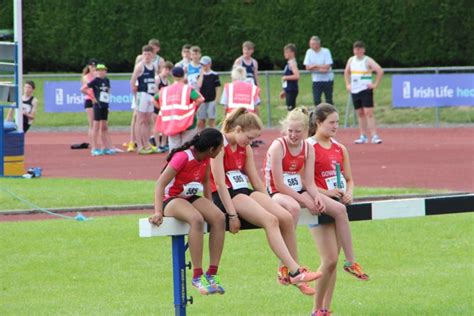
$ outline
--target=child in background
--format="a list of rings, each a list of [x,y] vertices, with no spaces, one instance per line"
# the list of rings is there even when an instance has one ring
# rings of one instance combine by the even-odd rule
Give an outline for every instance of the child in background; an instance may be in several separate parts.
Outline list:
[[[215,293],[224,294],[224,289],[217,274],[219,264],[223,249],[225,234],[225,216],[210,200],[211,195],[209,182],[210,178],[210,160],[218,155],[223,145],[223,136],[217,129],[207,128],[194,136],[192,140],[171,151],[167,159],[168,163],[157,181],[155,195],[155,214],[149,218],[150,223],[159,226],[163,220],[163,216],[170,216],[188,223],[190,227],[188,241],[192,264],[194,269],[193,273],[192,286],[196,288],[200,294],[206,295]],[[203,229],[204,221],[210,225],[209,242],[210,264],[205,275],[202,268],[203,242]],[[204,196],[198,196],[199,192],[204,192]]]
[[[191,53],[190,48],[191,50],[192,45],[188,44],[184,44],[186,45],[183,45],[181,53],[182,57],[182,60],[175,64],[177,65],[174,66],[180,67],[184,69],[186,69],[190,62],[191,58]]]
[[[173,65],[171,62],[167,61],[161,69],[160,73],[155,77],[156,89],[157,93],[163,88],[169,85],[169,79]],[[159,153],[167,152],[169,150],[168,141],[168,137],[161,133],[156,133],[155,128],[155,124],[153,124],[152,129],[152,139],[154,139],[149,142],[154,143],[153,145],[157,147],[156,150]],[[156,119],[159,112],[158,101],[158,94],[155,94],[154,101],[154,105],[155,103],[154,109],[153,122],[156,122]],[[158,138],[158,143],[155,142]]]
[[[88,132],[88,136],[90,141],[92,141],[93,117],[94,119],[93,110],[92,98],[93,96],[93,92],[90,88],[88,92],[85,96],[85,100],[84,107],[86,111],[89,125]],[[91,59],[83,70],[81,79],[82,85],[87,84],[93,80],[96,76],[96,68],[97,62],[95,59]]]
[[[190,86],[194,89],[198,90],[198,86],[197,82],[201,71],[201,67],[202,67],[200,63],[201,55],[201,51],[200,47],[196,46],[192,46],[190,50],[191,52],[191,60],[187,67],[185,68],[184,69],[187,74],[187,81]]]
[[[107,70],[106,66],[103,64],[98,64],[96,68],[97,74],[96,78],[81,88],[81,92],[86,95],[89,87],[92,89],[94,93],[92,100],[93,104],[94,117],[92,139],[92,149],[91,154],[92,156],[109,155],[117,153],[112,148],[112,146],[108,132],[108,113],[110,93],[111,88],[109,79],[106,78]],[[101,141],[102,146],[99,146],[99,134]]]
[[[296,100],[298,93],[298,81],[300,76],[295,56],[296,54],[296,48],[295,44],[289,43],[284,48],[284,55],[287,60],[284,70],[284,74],[282,78],[282,90],[280,94],[280,98],[285,98],[286,100],[287,110],[289,111],[293,110],[296,106]]]
[[[234,61],[234,66],[241,66],[245,68],[248,81],[253,83],[258,86],[259,85],[258,80],[258,62],[251,56],[254,52],[255,48],[255,44],[250,41],[245,41],[242,45],[242,50],[243,54]]]
[[[35,83],[32,81],[27,81],[24,85],[22,98],[22,102],[21,109],[23,117],[23,132],[26,134],[34,120],[38,106],[38,99],[32,95],[35,89]],[[7,114],[6,121],[12,121],[13,117],[14,109],[10,108]]]
[[[218,92],[219,88],[221,85],[219,75],[211,69],[212,63],[212,59],[208,56],[203,56],[200,61],[202,66],[200,74],[198,80],[197,84],[203,97],[204,97],[205,101],[204,103],[200,105],[197,115],[198,115],[198,131],[206,127],[206,119],[208,119],[209,127],[215,127],[216,109],[216,102],[215,102]]]

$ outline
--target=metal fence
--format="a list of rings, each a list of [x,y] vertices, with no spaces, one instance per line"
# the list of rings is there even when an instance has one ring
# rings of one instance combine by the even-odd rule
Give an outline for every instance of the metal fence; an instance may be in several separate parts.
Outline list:
[[[384,68],[385,74],[398,74],[423,73],[427,74],[454,73],[469,73],[474,72],[474,66],[458,66],[454,67],[428,67],[406,68]],[[272,89],[272,82],[271,78],[282,76],[283,72],[280,70],[276,70],[272,71],[259,71],[259,78],[265,78],[265,85],[262,89],[262,94],[265,94],[265,103],[267,114],[267,126],[272,128],[272,105],[271,107],[272,97],[271,93]],[[347,101],[344,114],[344,127],[348,127],[350,124],[355,125],[357,119],[353,110],[350,94],[348,93]],[[64,74],[28,74],[24,75],[24,79],[45,78],[79,78],[81,74],[73,73],[68,73]],[[433,108],[435,119],[434,126],[440,126],[440,110],[438,106]],[[108,76],[112,78],[121,77],[131,77],[131,73],[109,73]],[[343,74],[345,69],[335,69],[332,71],[336,74]],[[310,75],[311,71],[300,70],[300,75]],[[230,72],[219,72],[218,73],[225,76],[230,76]],[[310,89],[310,87],[300,87],[300,91]],[[7,76],[0,75],[0,79]]]

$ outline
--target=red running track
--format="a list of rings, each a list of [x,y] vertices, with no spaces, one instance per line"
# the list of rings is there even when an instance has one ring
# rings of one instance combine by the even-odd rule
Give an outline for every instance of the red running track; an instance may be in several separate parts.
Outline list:
[[[349,151],[356,185],[371,187],[401,187],[442,189],[474,192],[474,128],[386,128],[379,131],[384,143],[379,145],[365,144],[356,146],[352,141],[359,135],[355,129],[339,129],[337,140],[346,145]],[[31,167],[42,167],[44,177],[102,178],[111,179],[144,179],[153,180],[157,178],[164,164],[166,154],[158,154],[143,156],[132,153],[122,153],[112,156],[90,157],[90,150],[70,150],[70,144],[83,142],[87,139],[85,133],[71,132],[29,132],[26,138],[26,166]],[[255,150],[257,167],[261,168],[266,150],[273,139],[279,136],[279,131],[275,129],[263,131],[261,138],[267,143]],[[117,146],[128,139],[128,132],[112,133],[112,139]]]

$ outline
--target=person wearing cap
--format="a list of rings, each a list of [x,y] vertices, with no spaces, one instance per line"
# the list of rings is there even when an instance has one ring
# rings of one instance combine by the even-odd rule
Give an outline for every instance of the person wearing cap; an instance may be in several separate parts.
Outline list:
[[[92,142],[92,133],[94,117],[93,110],[93,102],[92,104],[93,92],[90,88],[85,95],[84,100],[84,109],[86,110],[88,121],[88,136],[90,141]],[[93,80],[96,76],[96,70],[97,60],[91,58],[88,63],[83,70],[81,79],[82,85],[86,85]]]
[[[107,67],[103,64],[97,64],[96,69],[97,76],[90,82],[81,88],[81,93],[88,94],[88,89],[92,89],[93,93],[92,99],[94,116],[92,136],[92,149],[91,156],[110,155],[116,153],[112,146],[111,140],[108,131],[108,112],[111,86],[110,81],[106,76],[107,72]],[[99,146],[99,135],[100,139],[101,146]]]
[[[137,64],[135,66],[130,82],[131,89],[135,97],[137,108],[136,116],[137,120],[135,124],[135,139],[137,146],[138,154],[150,154],[154,152],[149,141],[151,125],[151,119],[154,107],[153,102],[153,96],[155,95],[156,87],[155,80],[156,68],[153,62],[153,48],[149,45],[145,45],[142,49],[143,60]]]
[[[189,85],[185,84],[184,69],[180,67],[175,67],[171,70],[174,82],[170,86],[165,87],[156,94],[154,98],[158,101],[158,105],[160,109],[156,122],[155,128],[157,132],[161,132],[169,138],[169,148],[170,152],[174,149],[179,147],[193,138],[197,131],[197,119],[196,114],[199,107],[204,100],[201,94]]]
[[[321,42],[320,38],[316,36],[311,36],[309,43],[310,48],[306,52],[305,58],[303,63],[308,71],[311,71],[312,77],[312,87],[314,106],[320,104],[322,95],[324,93],[326,103],[333,104],[333,97],[334,75],[332,68],[333,60],[329,49],[321,46]]]
[[[211,69],[212,61],[209,56],[203,56],[200,61],[200,63],[202,66],[200,73],[197,84],[200,92],[206,101],[199,107],[197,115],[198,119],[198,131],[206,127],[206,120],[207,118],[210,127],[215,127],[216,109],[216,104],[215,100],[218,93],[219,88],[221,85],[219,75]]]

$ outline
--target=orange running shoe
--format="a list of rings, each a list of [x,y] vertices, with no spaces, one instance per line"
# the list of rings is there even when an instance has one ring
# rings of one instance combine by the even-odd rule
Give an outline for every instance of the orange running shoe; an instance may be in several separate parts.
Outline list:
[[[314,312],[310,315],[313,316],[330,316],[331,314],[331,312],[329,310],[325,309],[318,309],[320,310],[312,311]]]
[[[354,262],[352,263],[348,261],[345,261],[343,269],[347,272],[359,279],[362,280],[366,281],[369,280],[369,276],[362,271],[362,268],[358,263]]]
[[[321,277],[322,275],[323,274],[319,271],[315,272],[310,271],[306,268],[304,267],[300,267],[297,271],[297,275],[291,275],[291,273],[289,273],[289,277],[291,285],[292,284],[296,284],[304,282],[310,282],[315,280]]]
[[[300,291],[301,293],[310,296],[312,296],[316,294],[316,290],[310,286],[307,282],[300,282],[302,283],[294,284],[295,288],[296,286]]]
[[[282,285],[286,286],[290,284],[290,282],[288,272],[288,268],[285,266],[283,265],[278,268],[278,274],[277,281]]]

